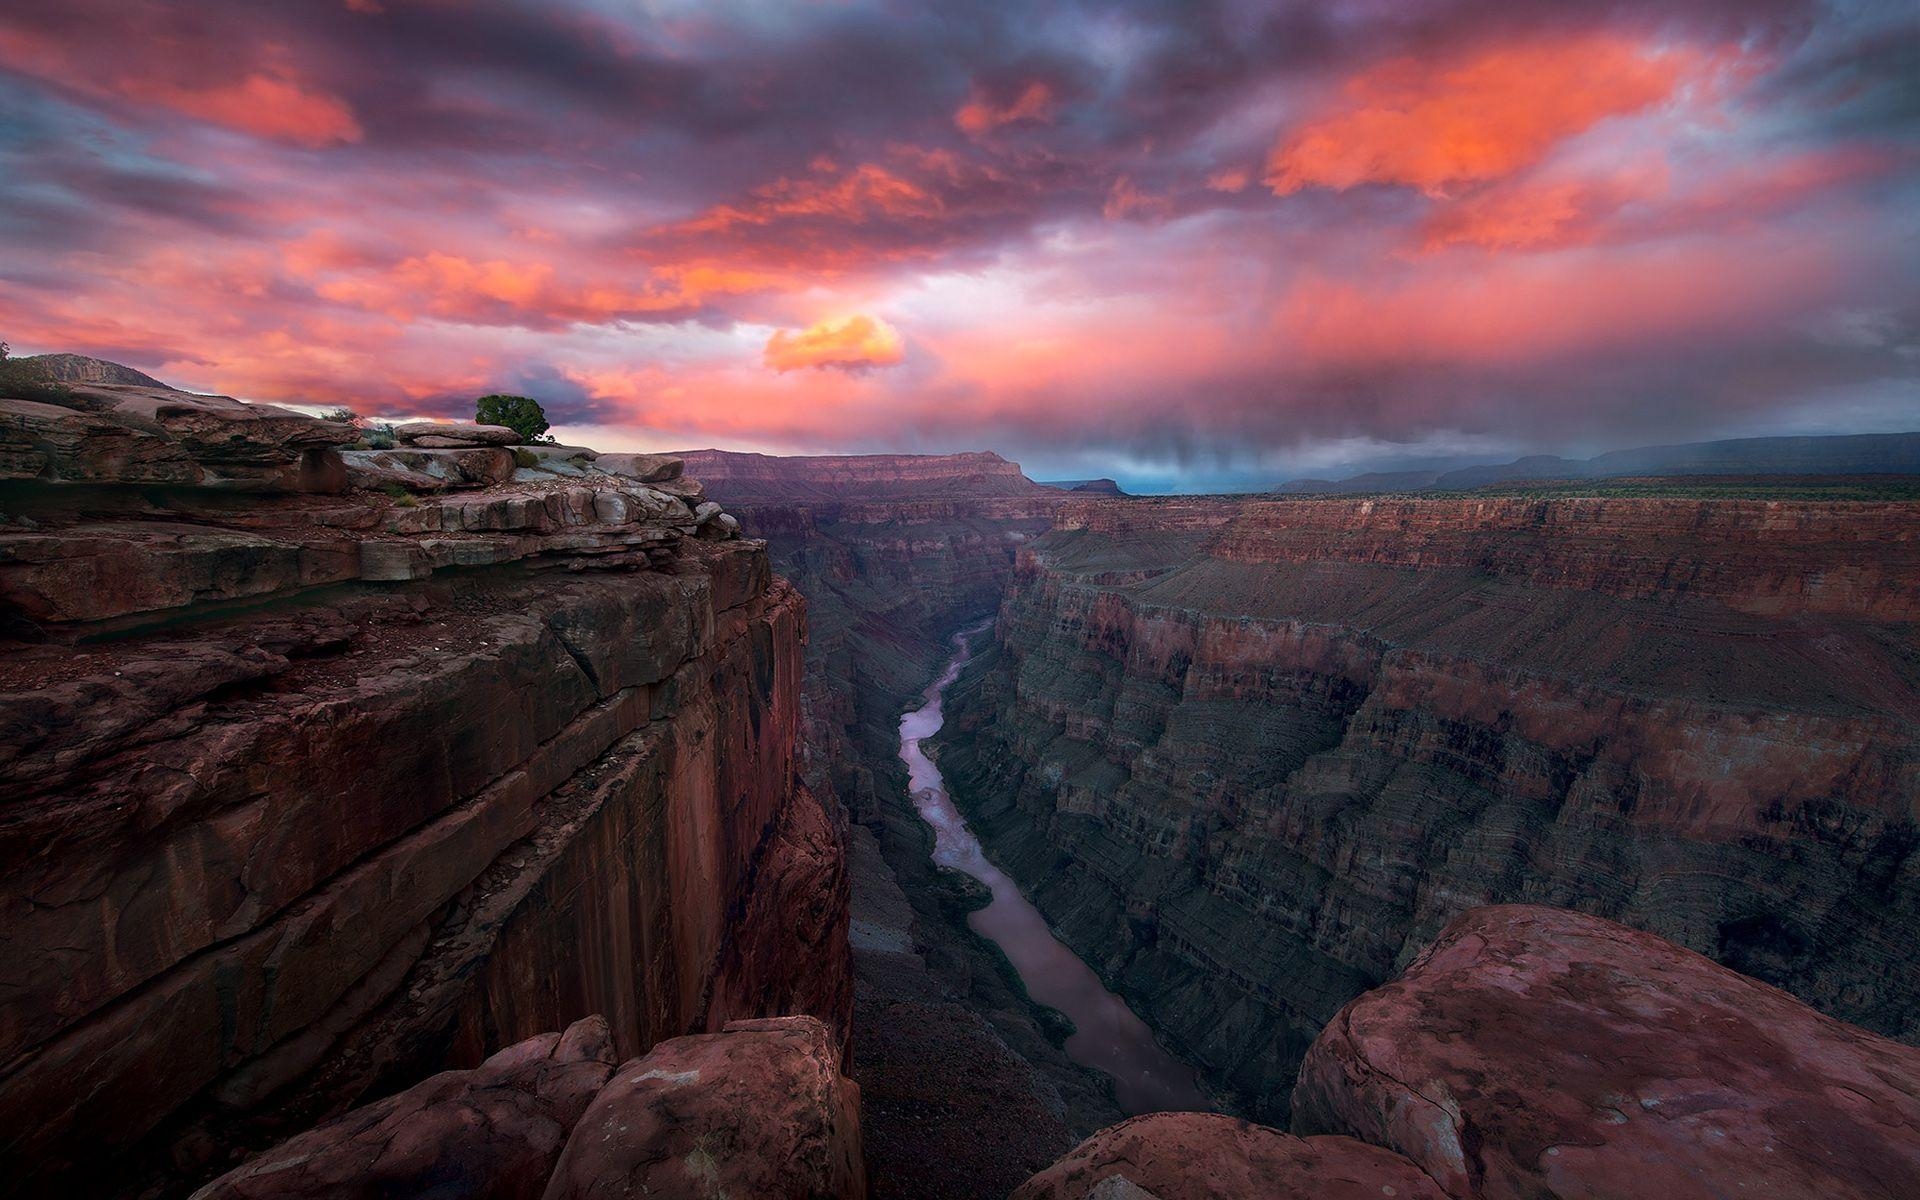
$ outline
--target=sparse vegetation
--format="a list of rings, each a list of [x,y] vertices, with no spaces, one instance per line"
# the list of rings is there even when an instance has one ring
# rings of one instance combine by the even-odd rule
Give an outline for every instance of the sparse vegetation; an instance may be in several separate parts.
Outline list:
[[[415,507],[418,502],[414,494],[403,486],[397,483],[390,483],[382,486],[381,490],[393,501],[396,507]]]
[[[552,438],[546,435],[550,427],[543,408],[537,401],[529,397],[503,394],[490,394],[479,398],[476,404],[476,421],[482,424],[501,426],[513,429],[520,434],[523,443],[552,442]]]
[[[0,342],[0,396],[57,404],[64,402],[70,394],[67,386],[57,381],[37,362],[10,357],[9,346],[4,342]]]
[[[531,451],[523,448],[517,448],[513,451],[516,466],[520,468],[537,468],[540,464],[540,457]]]

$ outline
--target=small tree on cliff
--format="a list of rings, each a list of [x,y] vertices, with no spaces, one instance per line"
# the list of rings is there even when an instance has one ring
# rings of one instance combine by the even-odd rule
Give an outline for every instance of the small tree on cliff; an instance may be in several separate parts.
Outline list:
[[[542,406],[530,397],[502,394],[492,394],[478,398],[475,418],[479,423],[509,427],[519,433],[524,444],[553,439],[542,437],[550,427]]]

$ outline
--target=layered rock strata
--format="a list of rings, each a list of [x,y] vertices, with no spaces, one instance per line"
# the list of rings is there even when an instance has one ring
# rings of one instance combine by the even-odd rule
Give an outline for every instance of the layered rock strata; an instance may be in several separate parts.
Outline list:
[[[62,429],[120,422],[137,454],[42,440],[0,495],[0,599],[8,641],[0,655],[0,916],[0,1172],[21,1195],[173,1191],[324,1118],[445,1068],[476,1067],[500,1048],[598,1012],[617,1057],[739,1018],[812,1012],[843,1038],[851,1004],[841,819],[800,780],[796,759],[805,605],[770,569],[766,554],[687,502],[698,485],[608,473],[410,490],[357,488],[340,451],[347,427],[207,398],[96,388],[125,402],[45,416]],[[236,462],[261,468],[235,495]]]
[[[950,693],[939,759],[953,792],[996,859],[1021,881],[1063,936],[1151,1021],[1239,1096],[1243,1111],[1279,1120],[1306,1044],[1348,999],[1390,977],[1451,918],[1476,903],[1522,901],[1571,906],[1656,932],[1881,1034],[1920,1036],[1920,973],[1904,942],[1920,915],[1920,663],[1914,652],[1920,592],[1920,505],[1698,501],[1179,501],[1069,502],[1054,530],[1024,548],[990,648]]]

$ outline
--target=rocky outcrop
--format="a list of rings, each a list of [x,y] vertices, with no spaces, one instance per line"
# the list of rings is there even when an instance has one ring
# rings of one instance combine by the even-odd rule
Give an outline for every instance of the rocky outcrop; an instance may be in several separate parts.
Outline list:
[[[1137,1117],[1100,1131],[1015,1190],[1009,1200],[1379,1200],[1384,1196],[1415,1200],[1442,1200],[1445,1194],[1418,1166],[1402,1156],[1343,1136],[1298,1137],[1231,1117],[1200,1113],[1164,1113]]]
[[[1646,933],[1565,910],[1508,905],[1471,910],[1453,922],[1398,980],[1356,999],[1339,1013],[1309,1051],[1295,1092],[1294,1129],[1350,1134],[1409,1155],[1453,1197],[1507,1200],[1553,1195],[1622,1200],[1651,1196],[1688,1200],[1765,1196],[1874,1200],[1920,1195],[1920,1051],[1824,1017],[1787,995]]]
[[[348,1200],[430,1195],[445,1200],[539,1200],[568,1137],[615,1070],[607,1022],[596,1016],[582,1019],[563,1033],[546,1033],[501,1050],[472,1070],[443,1072],[386,1100],[355,1110],[272,1149],[196,1192],[193,1200]]]
[[[861,1150],[859,1089],[837,1071],[838,1048],[828,1028],[810,1017],[731,1022],[721,1033],[670,1040],[622,1068],[595,1098],[569,1140],[544,1195],[545,1200],[639,1200],[643,1197],[750,1197],[761,1200],[864,1200],[866,1189]]]
[[[950,692],[940,766],[977,832],[1071,944],[1156,1027],[1237,1094],[1243,1112],[1280,1120],[1305,1047],[1345,1001],[1391,977],[1454,916],[1478,903],[1531,902],[1570,906],[1650,930],[1884,1035],[1920,1037],[1920,975],[1900,932],[1920,920],[1920,673],[1910,652],[1920,580],[1920,511],[1912,504],[1596,501],[1251,501],[1184,499],[1068,503],[1057,529],[1024,547],[989,650]]]
[[[812,1012],[841,1037],[848,1023],[846,874],[836,811],[807,788],[796,770],[805,605],[755,543],[736,540],[674,492],[608,473],[417,494],[403,490],[231,493],[204,475],[157,484],[138,456],[70,485],[54,469],[0,487],[0,731],[0,1121],[0,1173],[20,1195],[173,1192],[336,1114],[446,1069],[477,1068],[502,1048],[598,1012],[619,1057],[739,1018]],[[137,432],[196,468],[336,452],[342,428],[289,413],[222,417],[228,405],[151,397],[151,423]]]
[[[770,1200],[861,1200],[866,1194],[860,1142],[858,1088],[839,1073],[840,1037],[821,1020],[803,1016],[730,1022],[718,1033],[667,1039],[615,1071],[607,1022],[596,1016],[503,1049],[474,1070],[444,1072],[381,1102],[347,1113],[256,1158],[196,1192],[194,1200],[344,1200],[431,1196],[439,1200],[615,1200],[652,1196],[748,1196]]]
[[[320,421],[283,408],[250,405],[225,397],[195,395],[166,388],[101,384],[62,388],[58,403],[0,397],[0,481],[30,481],[42,485],[156,485],[254,492],[339,492],[348,485],[338,447],[355,441],[359,434],[345,423]]]

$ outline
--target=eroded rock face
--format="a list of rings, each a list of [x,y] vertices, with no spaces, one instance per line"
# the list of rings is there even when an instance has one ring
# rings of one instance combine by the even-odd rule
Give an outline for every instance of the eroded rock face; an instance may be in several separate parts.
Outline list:
[[[730,1022],[718,1033],[668,1040],[622,1068],[596,1097],[576,1127],[544,1194],[546,1200],[639,1200],[644,1197],[752,1197],[756,1200],[862,1200],[867,1195],[861,1150],[859,1088],[838,1072],[839,1049],[826,1026],[810,1017]]]
[[[1454,921],[1402,977],[1349,1003],[1313,1044],[1294,1093],[1294,1130],[1344,1133],[1396,1149],[1415,1161],[1453,1197],[1518,1200],[1546,1195],[1618,1200],[1655,1196],[1681,1200],[1757,1196],[1876,1200],[1920,1194],[1920,1052],[1818,1014],[1795,999],[1652,935],[1578,913],[1527,906],[1497,906],[1472,910]]]
[[[1008,1200],[1383,1200],[1442,1200],[1445,1193],[1411,1161],[1398,1154],[1340,1136],[1298,1137],[1231,1117],[1198,1113],[1163,1113],[1134,1118],[1096,1133],[1066,1156],[1016,1189]]]
[[[194,1193],[194,1200],[377,1200],[399,1196],[432,1196],[439,1200],[539,1200],[570,1132],[615,1071],[611,1038],[604,1019],[596,1016],[577,1022],[564,1033],[546,1033],[503,1049],[472,1070],[444,1072],[385,1100],[354,1111],[288,1141]]]
[[[1392,976],[1453,917],[1477,903],[1519,901],[1571,906],[1647,929],[1788,989],[1829,1013],[1900,1038],[1920,1037],[1920,970],[1901,933],[1920,921],[1915,831],[1920,802],[1920,674],[1910,653],[1920,586],[1920,507],[1909,504],[1658,501],[1181,501],[1069,501],[1058,528],[1024,548],[990,648],[950,694],[940,762],[955,796],[997,860],[1020,880],[1064,937],[1252,1114],[1281,1120],[1301,1054],[1342,1003]]]
[[[231,495],[204,484],[158,488],[124,477],[83,487],[16,481],[0,499],[0,755],[0,1123],[0,1174],[21,1194],[175,1193],[330,1116],[448,1068],[476,1067],[504,1046],[600,1012],[618,1057],[737,1018],[805,1011],[847,1028],[845,876],[832,809],[800,783],[796,759],[805,604],[770,568],[762,544],[696,535],[685,501],[622,477],[493,485],[414,498],[373,491]],[[224,448],[280,417],[243,416],[220,433],[224,406],[191,406],[159,422],[171,437]]]
[[[161,386],[86,384],[68,387],[58,404],[0,397],[0,481],[31,481],[37,484],[100,485],[150,484],[254,492],[338,493],[348,485],[338,448],[359,436],[348,424],[318,420],[287,409],[177,391]]]

